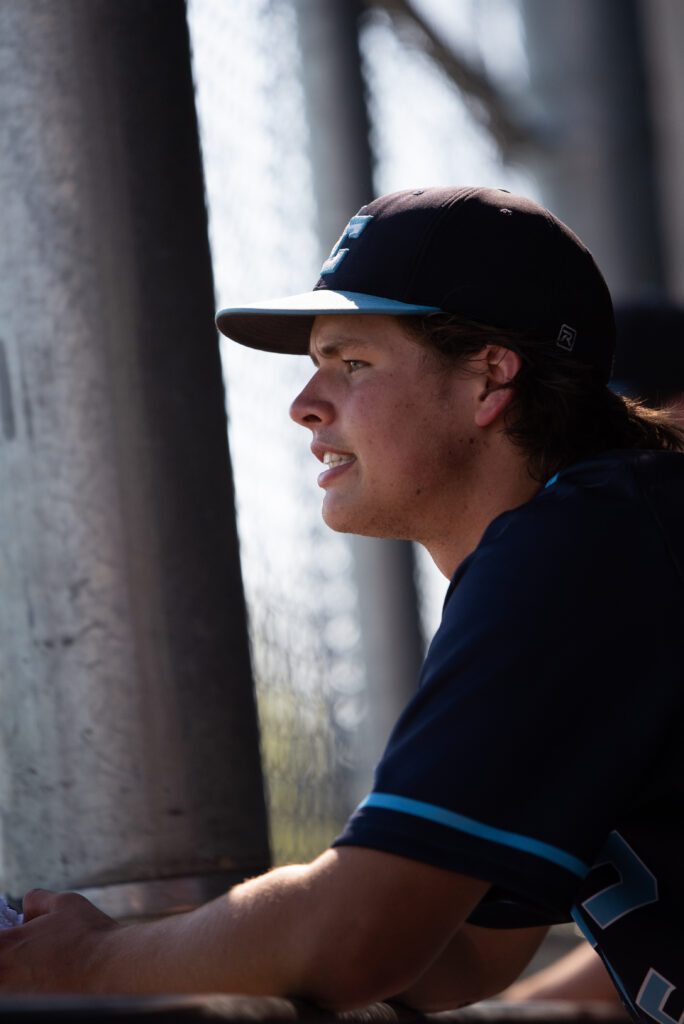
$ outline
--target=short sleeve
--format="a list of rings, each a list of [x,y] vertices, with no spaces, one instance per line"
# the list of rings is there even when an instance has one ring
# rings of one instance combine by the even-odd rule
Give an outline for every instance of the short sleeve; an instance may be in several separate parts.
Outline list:
[[[378,767],[372,792],[354,813],[336,844],[369,846],[491,881],[500,904],[524,909],[520,924],[566,919],[576,891],[614,822],[632,800],[658,755],[671,710],[679,699],[680,673],[673,675],[673,638],[682,632],[682,599],[660,535],[651,525],[639,501],[621,503],[597,486],[584,495],[562,482],[527,505],[494,521],[451,585],[440,627],[429,649],[416,695],[399,720]]]

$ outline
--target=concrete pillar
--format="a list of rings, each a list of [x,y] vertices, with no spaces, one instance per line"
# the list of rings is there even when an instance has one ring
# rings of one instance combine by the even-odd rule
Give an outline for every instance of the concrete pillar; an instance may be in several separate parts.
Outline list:
[[[214,303],[184,4],[171,0],[0,0],[0,689],[0,887],[17,895],[30,886],[85,889],[113,914],[152,913],[197,903],[268,863],[268,845],[217,340],[212,322]]]

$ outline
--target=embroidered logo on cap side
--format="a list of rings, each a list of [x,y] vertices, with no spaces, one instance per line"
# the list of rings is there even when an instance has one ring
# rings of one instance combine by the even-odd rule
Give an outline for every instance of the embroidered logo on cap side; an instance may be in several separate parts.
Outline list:
[[[577,331],[568,325],[562,323],[556,342],[557,346],[569,352],[573,351],[577,335]]]
[[[355,215],[349,222],[338,240],[333,247],[329,256],[324,262],[320,272],[321,276],[329,275],[336,271],[349,252],[349,248],[341,248],[346,239],[356,239],[362,234],[369,222],[373,219],[373,215]]]

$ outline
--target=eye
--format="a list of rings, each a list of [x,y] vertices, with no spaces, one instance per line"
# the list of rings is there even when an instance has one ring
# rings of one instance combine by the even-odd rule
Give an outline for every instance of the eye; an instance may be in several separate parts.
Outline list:
[[[345,365],[348,369],[351,374],[362,368],[368,365],[366,362],[356,359],[348,359],[343,361]]]

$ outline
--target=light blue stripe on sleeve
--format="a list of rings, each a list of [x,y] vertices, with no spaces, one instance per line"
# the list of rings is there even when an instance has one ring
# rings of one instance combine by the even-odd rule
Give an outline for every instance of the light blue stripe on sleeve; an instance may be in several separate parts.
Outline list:
[[[560,866],[582,879],[588,872],[590,867],[577,858],[558,848],[538,840],[515,833],[499,829],[437,806],[409,798],[385,793],[374,792],[368,795],[358,807],[374,807],[406,814],[432,821],[452,829],[535,855]]]

